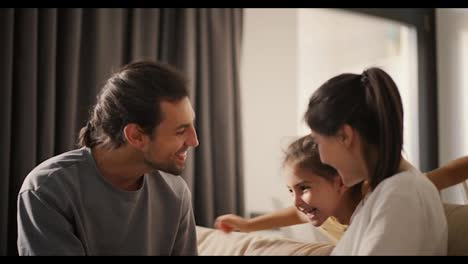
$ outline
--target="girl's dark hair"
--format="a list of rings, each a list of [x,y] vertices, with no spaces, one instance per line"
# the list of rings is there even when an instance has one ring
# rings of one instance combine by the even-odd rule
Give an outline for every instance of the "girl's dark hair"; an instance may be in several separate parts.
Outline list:
[[[283,163],[284,165],[289,164],[293,164],[299,168],[309,170],[316,174],[316,175],[331,181],[336,177],[338,177],[337,171],[332,167],[321,162],[317,146],[310,136],[303,136],[290,144],[285,152],[285,155]]]
[[[285,156],[283,162],[283,166],[289,164],[298,167],[296,168],[307,170],[312,172],[316,175],[325,179],[331,183],[335,177],[340,177],[337,171],[332,167],[326,164],[322,163],[320,157],[317,145],[309,135],[299,138],[290,144],[285,152]],[[351,199],[360,201],[362,197],[361,188],[362,182],[355,185],[350,188],[351,195]]]
[[[356,129],[367,144],[377,147],[379,157],[375,170],[369,174],[369,185],[372,190],[383,180],[397,173],[400,161],[403,142],[403,110],[401,98],[396,85],[390,76],[380,68],[369,68],[360,75],[356,74],[342,74],[332,78],[323,84],[310,98],[308,109],[305,114],[305,119],[309,127],[318,133],[328,136],[336,135],[337,131],[342,125],[347,124]],[[368,157],[368,152],[365,148],[363,154]]]
[[[161,64],[149,61],[137,61],[124,66],[109,78],[97,97],[97,102],[91,113],[90,118],[85,127],[81,129],[79,137],[79,146],[93,147],[97,145],[112,149],[122,146],[125,142],[123,134],[123,128],[130,123],[134,123],[140,126],[146,134],[151,135],[154,129],[163,119],[160,108],[160,102],[163,100],[172,102],[176,102],[188,96],[185,77],[179,72],[168,65]]]

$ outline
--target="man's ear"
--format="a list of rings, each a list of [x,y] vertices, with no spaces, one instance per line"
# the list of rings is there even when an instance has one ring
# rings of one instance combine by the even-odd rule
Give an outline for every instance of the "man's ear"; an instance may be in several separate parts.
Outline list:
[[[347,124],[343,124],[339,130],[337,135],[341,143],[347,148],[349,148],[352,144],[355,138],[355,132],[353,128],[349,125]]]
[[[130,145],[138,149],[143,149],[144,146],[146,142],[146,138],[147,136],[142,129],[138,125],[133,123],[129,123],[124,127],[123,131],[126,142]]]

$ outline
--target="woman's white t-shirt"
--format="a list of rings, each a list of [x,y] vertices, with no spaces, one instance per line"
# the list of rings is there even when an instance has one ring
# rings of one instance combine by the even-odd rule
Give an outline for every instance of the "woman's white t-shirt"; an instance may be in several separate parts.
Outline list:
[[[370,193],[360,203],[353,214],[350,225],[334,249],[331,255],[447,255],[448,229],[443,207],[438,191],[428,178],[411,165],[409,169],[384,180]]]

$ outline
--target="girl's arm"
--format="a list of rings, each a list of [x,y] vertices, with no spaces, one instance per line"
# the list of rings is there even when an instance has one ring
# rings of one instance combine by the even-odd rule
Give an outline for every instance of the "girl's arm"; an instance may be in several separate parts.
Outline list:
[[[250,232],[254,231],[270,229],[305,223],[309,222],[308,221],[305,215],[293,206],[286,208],[282,209],[263,215],[251,219],[247,219],[233,214],[228,214],[220,216],[216,219],[215,224],[215,228],[220,229],[223,231],[228,233],[232,231]]]
[[[442,166],[427,173],[426,174],[429,179],[433,182],[436,187],[440,190],[444,189],[462,182],[468,179],[468,156],[460,158],[450,161]]]

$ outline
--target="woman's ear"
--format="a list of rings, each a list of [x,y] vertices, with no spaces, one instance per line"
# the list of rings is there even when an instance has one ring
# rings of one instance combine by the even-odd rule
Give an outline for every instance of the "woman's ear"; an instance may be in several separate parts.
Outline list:
[[[341,143],[347,148],[349,148],[352,144],[355,136],[355,132],[353,128],[349,125],[347,124],[343,124],[339,130],[337,135]]]
[[[125,126],[123,130],[125,141],[130,145],[138,149],[143,149],[144,146],[146,141],[146,135],[143,131],[138,125],[133,123],[130,123]]]

